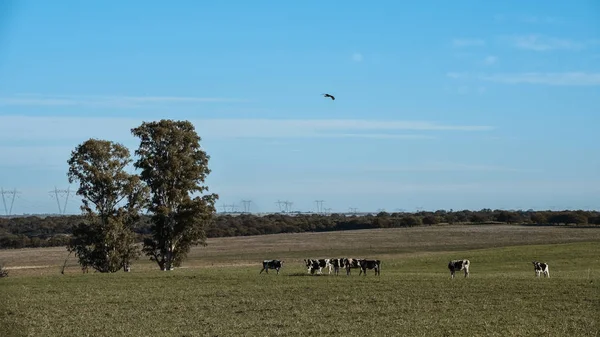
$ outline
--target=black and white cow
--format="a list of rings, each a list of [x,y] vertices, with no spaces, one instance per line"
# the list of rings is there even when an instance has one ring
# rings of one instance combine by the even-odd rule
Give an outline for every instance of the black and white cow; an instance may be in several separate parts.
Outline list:
[[[333,259],[329,259],[329,262],[332,267],[333,267],[335,275],[338,275],[339,273],[339,269],[344,266],[344,259],[342,258],[331,258]]]
[[[464,270],[465,276],[466,278],[469,274],[470,261],[466,259],[463,260],[453,260],[448,263],[448,267],[451,273],[451,278],[454,278],[455,274],[456,271],[460,271]]]
[[[351,269],[358,268],[360,268],[360,261],[363,259],[348,258],[344,258],[343,261],[343,266],[345,267],[347,275],[351,275],[350,274]]]
[[[332,266],[330,263],[330,259],[304,259],[305,264],[308,269],[307,270],[308,273],[313,274],[315,270],[318,270],[318,274],[322,274],[322,269],[324,268],[328,268],[329,272],[330,275]]]
[[[267,274],[269,269],[274,269],[278,272],[276,273],[279,274],[279,270],[282,268],[283,264],[284,261],[276,260],[264,260],[262,264],[263,267],[262,268],[259,274],[263,272],[264,270]]]
[[[545,277],[549,277],[549,265],[545,263],[535,261],[531,262],[533,263],[536,276],[536,277],[540,277],[542,273],[543,273]]]
[[[380,275],[381,264],[381,260],[370,260],[364,259],[359,261],[360,266],[361,270],[359,274],[359,276],[363,273],[366,277],[366,270],[369,269],[374,269],[375,271],[375,275]]]

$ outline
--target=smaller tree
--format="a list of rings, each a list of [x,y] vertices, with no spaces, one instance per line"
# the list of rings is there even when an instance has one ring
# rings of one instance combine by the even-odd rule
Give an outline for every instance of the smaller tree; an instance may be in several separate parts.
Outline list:
[[[422,225],[422,221],[420,217],[411,215],[407,216],[405,216],[401,218],[400,223],[402,227],[414,227]]]
[[[544,212],[535,212],[530,215],[530,219],[532,223],[537,224],[544,224],[548,222],[548,217],[546,213]]]
[[[574,212],[565,211],[554,214],[548,218],[548,222],[554,224],[563,224],[567,225],[572,224],[587,224],[588,218],[582,214]]]
[[[482,223],[490,220],[489,217],[489,213],[479,212],[473,212],[470,216],[469,221],[473,223]]]
[[[428,225],[435,225],[440,223],[440,220],[438,216],[434,215],[428,215],[424,217],[423,216],[422,222],[423,224]]]
[[[68,178],[70,183],[78,181],[80,185],[77,192],[83,199],[81,208],[86,216],[86,220],[73,227],[73,237],[68,246],[69,252],[75,252],[80,264],[84,268],[91,267],[100,272],[115,272],[122,268],[127,271],[131,260],[136,259],[139,255],[139,250],[135,244],[135,233],[130,229],[137,220],[141,209],[147,202],[148,190],[141,182],[138,176],[127,173],[125,169],[131,161],[129,150],[120,144],[104,140],[89,139],[77,147],[73,152],[68,162],[69,166]],[[124,206],[118,205],[126,201]]]
[[[499,222],[513,223],[517,223],[522,221],[521,216],[518,214],[514,212],[502,210],[495,216],[495,220]]]

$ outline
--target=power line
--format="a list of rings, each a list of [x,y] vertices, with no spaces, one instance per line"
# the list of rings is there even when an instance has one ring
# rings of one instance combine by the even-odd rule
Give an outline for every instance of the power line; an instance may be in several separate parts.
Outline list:
[[[323,206],[324,200],[315,200],[316,206],[317,204],[317,208],[316,212],[318,213],[322,213],[323,211]]]
[[[4,190],[4,188],[0,188],[0,194],[2,195],[2,199],[6,215],[11,215],[15,199],[17,195],[21,193],[15,189],[15,187],[12,191],[8,190]],[[6,196],[9,195],[10,197],[10,205],[11,206],[7,207]]]
[[[234,204],[222,204],[221,206],[223,210],[223,213],[234,213],[236,209],[237,206]]]
[[[244,211],[242,212],[246,213],[250,213],[250,206],[252,201],[250,200],[242,200]]]
[[[290,213],[292,210],[292,208],[293,202],[287,201],[287,200],[283,203],[285,204],[285,208],[286,212]]]
[[[286,202],[279,200],[274,203],[278,204],[279,210],[279,212],[282,212],[283,211],[282,204],[286,204],[284,203]]]
[[[226,213],[227,211],[226,207],[228,206],[226,205],[221,205],[222,209],[223,209],[222,213]]]
[[[64,189],[59,189],[55,186],[54,190],[49,191],[50,196],[56,199],[57,203],[58,211],[59,214],[65,214],[66,212],[66,208],[69,200],[69,196],[72,194],[76,194],[76,193],[70,190],[70,185],[66,190]],[[61,206],[60,199],[65,197],[65,201],[61,208]]]

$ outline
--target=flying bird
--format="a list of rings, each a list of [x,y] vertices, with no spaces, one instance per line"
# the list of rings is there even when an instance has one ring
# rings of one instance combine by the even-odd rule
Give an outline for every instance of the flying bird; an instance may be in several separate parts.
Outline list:
[[[335,97],[329,94],[323,94],[324,97],[328,97],[332,99],[333,100],[335,100]]]

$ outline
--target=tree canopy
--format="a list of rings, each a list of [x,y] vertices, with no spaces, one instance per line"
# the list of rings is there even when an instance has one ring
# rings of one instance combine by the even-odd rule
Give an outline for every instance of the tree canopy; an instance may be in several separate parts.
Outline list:
[[[161,270],[169,270],[180,265],[192,245],[205,244],[205,226],[209,224],[215,211],[214,203],[218,197],[218,194],[192,195],[208,191],[208,187],[203,184],[210,171],[208,167],[209,157],[200,145],[201,138],[198,136],[192,123],[188,121],[161,120],[154,122],[145,122],[138,127],[131,130],[133,135],[140,139],[140,144],[136,152],[138,160],[134,163],[135,167],[141,170],[140,177],[150,189],[150,199],[148,210],[151,214],[151,236],[145,239],[143,252],[159,265]]]
[[[121,268],[127,270],[131,260],[137,258],[139,253],[135,245],[136,239],[131,227],[139,218],[139,213],[146,200],[146,189],[137,176],[127,173],[126,168],[131,161],[129,150],[121,144],[105,140],[89,139],[78,146],[71,152],[71,157],[68,161],[69,166],[68,177],[70,183],[79,182],[79,187],[76,194],[82,197],[82,210],[85,216],[85,220],[75,225],[68,246],[69,251],[75,252],[83,268],[91,267],[99,272],[115,272]]]

